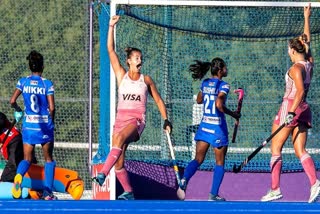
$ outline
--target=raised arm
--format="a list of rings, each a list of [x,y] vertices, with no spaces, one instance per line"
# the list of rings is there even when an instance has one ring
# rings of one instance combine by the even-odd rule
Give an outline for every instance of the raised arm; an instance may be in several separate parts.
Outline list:
[[[110,60],[110,62],[114,71],[115,75],[117,79],[118,84],[120,83],[126,71],[125,70],[122,66],[121,67],[120,61],[115,51],[114,36],[114,30],[115,26],[118,22],[120,18],[120,16],[116,15],[110,19],[109,26],[108,34],[107,47]]]
[[[307,54],[307,59],[312,63],[314,63],[314,60],[311,53],[311,47],[310,43],[311,41],[310,24],[311,8],[311,3],[309,3],[308,6],[304,7],[304,33],[307,37],[307,43],[309,47],[308,56]]]
[[[311,9],[311,5],[309,2],[308,6],[304,7],[304,33],[307,37],[307,42],[309,43],[311,40],[310,27],[310,23]]]

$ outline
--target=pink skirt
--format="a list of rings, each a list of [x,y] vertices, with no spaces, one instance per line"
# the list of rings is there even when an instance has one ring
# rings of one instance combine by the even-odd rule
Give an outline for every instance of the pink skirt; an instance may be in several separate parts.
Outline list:
[[[113,134],[116,134],[120,132],[129,125],[135,125],[137,129],[139,136],[140,137],[145,127],[145,114],[137,111],[135,110],[118,110],[113,128]]]
[[[300,124],[304,124],[307,128],[311,128],[312,126],[312,114],[309,106],[308,103],[304,102],[302,102],[295,111],[296,115],[293,120],[292,123],[287,126],[288,127],[295,127],[299,125]],[[286,115],[288,114],[288,111],[291,107],[293,103],[293,100],[289,99],[284,99],[278,112],[278,113],[275,118],[274,121],[275,124],[279,125],[285,122]]]

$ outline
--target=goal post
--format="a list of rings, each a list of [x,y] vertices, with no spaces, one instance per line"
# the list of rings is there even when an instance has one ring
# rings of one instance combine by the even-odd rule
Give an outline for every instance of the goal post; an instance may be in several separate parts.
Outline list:
[[[283,75],[291,63],[286,53],[286,47],[288,39],[302,33],[303,19],[303,7],[307,6],[309,2],[277,1],[181,1],[177,0],[158,1],[136,0],[110,0],[110,18],[120,10],[124,11],[123,17],[115,29],[115,44],[121,63],[125,62],[123,51],[126,46],[133,46],[142,50],[145,61],[142,72],[151,76],[154,80],[169,110],[169,117],[173,124],[173,130],[172,139],[176,146],[176,157],[179,167],[185,167],[194,155],[195,143],[193,139],[195,128],[201,116],[201,107],[194,102],[193,97],[198,91],[200,83],[192,80],[186,69],[195,59],[207,61],[216,56],[222,57],[226,60],[230,74],[225,80],[230,83],[232,88],[242,87],[248,93],[243,107],[238,139],[239,143],[230,145],[229,152],[226,162],[227,171],[231,169],[234,163],[238,163],[269,134],[272,123],[272,119],[276,112],[282,96],[283,87]],[[162,132],[162,122],[156,105],[150,96],[147,106],[147,125],[139,142],[130,145],[128,149],[128,160],[145,162],[151,164],[170,165],[170,159],[168,149],[164,142],[165,138]],[[116,113],[116,83],[114,74],[110,65],[110,91],[109,96],[110,104],[109,108],[110,118],[110,146],[112,142],[112,130]],[[268,170],[269,153],[267,149],[246,169],[250,172],[263,172]],[[290,145],[285,149],[285,157],[289,163],[283,167],[285,171],[300,171],[299,163],[295,162],[294,152],[289,149]],[[317,49],[320,44],[320,30],[313,21],[320,16],[312,12],[312,48]],[[315,110],[320,110],[320,102],[315,93],[320,86],[319,81],[315,80],[309,93],[310,103]],[[200,170],[213,170],[213,156],[209,154]],[[115,199],[115,176],[110,174],[110,199]],[[315,144],[317,137],[310,132],[311,150],[317,154],[319,149]],[[228,103],[233,109],[236,105],[236,96],[230,93]],[[320,2],[311,2],[311,7],[320,12]],[[314,122],[314,130],[320,130],[320,121],[316,118]],[[228,119],[229,131],[232,126],[232,119]],[[166,17],[171,9],[172,17]]]

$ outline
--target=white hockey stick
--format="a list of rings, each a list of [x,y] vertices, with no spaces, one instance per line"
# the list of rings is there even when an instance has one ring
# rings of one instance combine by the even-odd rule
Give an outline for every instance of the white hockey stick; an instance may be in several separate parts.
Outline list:
[[[170,135],[168,130],[166,130],[166,133],[168,141],[167,140],[169,148],[172,161],[173,167],[177,181],[179,186],[180,186],[181,181],[179,173],[179,169],[177,165],[176,158],[175,160],[175,155],[173,150],[173,146],[172,144]]]

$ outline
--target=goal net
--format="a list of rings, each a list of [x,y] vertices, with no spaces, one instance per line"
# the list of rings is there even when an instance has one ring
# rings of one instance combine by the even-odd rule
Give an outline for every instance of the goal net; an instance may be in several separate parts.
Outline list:
[[[245,90],[245,95],[236,143],[231,143],[234,120],[227,116],[230,141],[226,162],[226,170],[231,172],[233,164],[239,164],[271,134],[271,125],[281,103],[284,90],[284,76],[291,63],[287,50],[288,40],[303,33],[303,8],[308,2],[286,1],[288,2],[238,1],[111,1],[111,14],[122,14],[116,29],[116,49],[122,63],[126,62],[124,49],[128,46],[136,47],[142,50],[144,59],[142,73],[150,75],[156,84],[166,104],[173,127],[172,140],[175,145],[175,153],[179,167],[186,167],[189,161],[194,158],[195,150],[194,134],[200,121],[202,106],[197,104],[194,98],[200,88],[200,81],[193,81],[187,68],[196,60],[209,61],[215,57],[222,57],[227,63],[229,74],[224,80],[230,83],[231,89],[227,103],[230,108],[235,110],[237,106],[237,95],[231,91],[240,87]],[[142,162],[170,166],[170,155],[166,141],[166,137],[162,129],[163,121],[153,100],[150,96],[147,105],[147,125],[141,139],[128,147],[127,159]],[[319,65],[320,27],[317,23],[320,17],[319,3],[312,3],[311,29],[312,37],[311,45],[315,62],[315,70],[308,98],[313,114],[313,127],[308,133],[308,150],[314,158],[318,170],[320,166],[319,145],[318,143],[320,123],[319,119],[320,99],[317,93],[320,87],[318,67]],[[267,145],[242,171],[261,172],[269,171],[270,152]],[[283,172],[302,171],[301,165],[295,155],[289,138],[284,148],[283,161]],[[210,150],[200,170],[212,170],[214,166],[214,157]],[[108,142],[100,142],[98,155],[105,156],[109,146]],[[114,116],[114,109],[106,106],[101,111],[111,111],[111,121]],[[115,80],[111,78],[111,90],[115,89]],[[114,105],[116,98],[111,97],[110,102]],[[101,35],[101,39],[107,39]]]
[[[20,77],[31,75],[26,57],[31,50],[38,50],[44,57],[44,71],[43,76],[53,81],[55,88],[55,103],[56,107],[55,130],[55,140],[54,159],[59,167],[75,170],[85,183],[85,191],[82,198],[91,198],[91,176],[89,172],[89,134],[88,124],[92,122],[93,142],[97,142],[98,112],[98,102],[94,102],[94,120],[89,122],[89,58],[88,54],[89,36],[88,26],[89,20],[88,0],[61,1],[50,1],[44,0],[34,1],[16,0],[14,1],[1,1],[0,13],[2,18],[1,25],[0,71],[1,75],[0,82],[1,87],[0,106],[0,111],[6,114],[11,122],[13,118],[13,110],[8,102]],[[36,148],[36,155],[40,165],[45,164],[40,144]],[[0,154],[0,175],[4,167],[5,161]],[[95,84],[95,101],[99,99],[97,91],[99,84]],[[18,104],[23,107],[22,95],[18,100]],[[98,82],[99,78],[96,72],[93,82]],[[97,67],[98,63],[98,57],[93,64]],[[66,193],[58,198],[69,197]],[[21,129],[21,122],[16,125]]]

